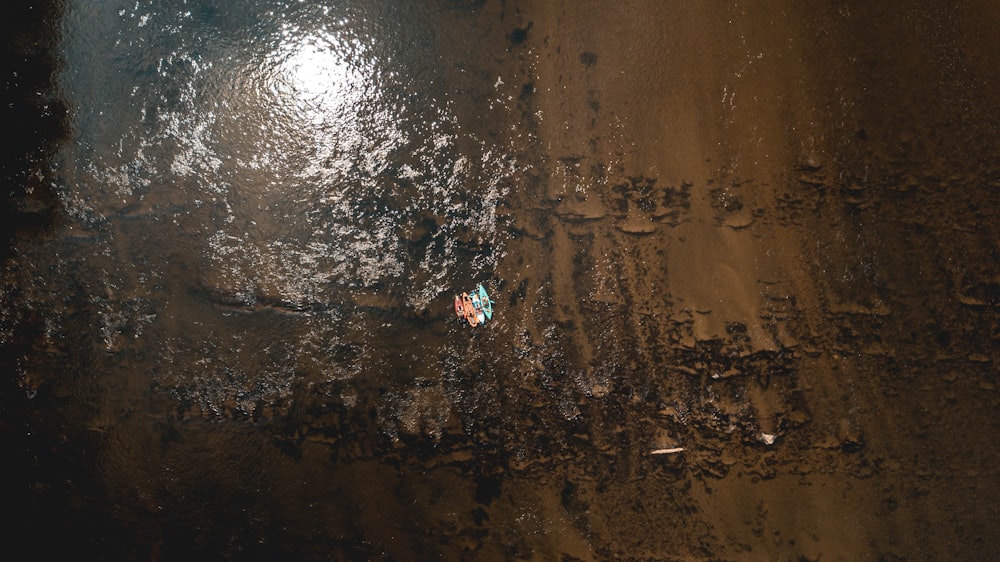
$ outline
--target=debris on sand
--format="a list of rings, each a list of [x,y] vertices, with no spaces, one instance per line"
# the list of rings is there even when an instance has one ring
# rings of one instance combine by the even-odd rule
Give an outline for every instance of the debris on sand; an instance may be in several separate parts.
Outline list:
[[[646,219],[635,217],[630,217],[616,224],[616,228],[625,233],[639,235],[651,234],[657,231],[657,223],[654,223]]]
[[[655,449],[650,452],[651,455],[674,454],[679,453],[685,451],[685,447],[672,447],[674,448]]]

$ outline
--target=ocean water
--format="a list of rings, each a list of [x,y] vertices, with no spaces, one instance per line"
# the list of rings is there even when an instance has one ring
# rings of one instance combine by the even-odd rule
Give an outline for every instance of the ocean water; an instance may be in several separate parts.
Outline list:
[[[481,351],[468,347],[468,330],[452,314],[452,295],[481,283],[495,287],[494,268],[506,242],[496,213],[520,164],[512,150],[511,103],[500,76],[461,69],[459,53],[476,48],[477,33],[452,26],[475,5],[386,2],[277,1],[64,2],[58,24],[57,93],[67,107],[67,138],[58,145],[40,180],[57,196],[60,219],[49,235],[20,245],[19,265],[7,278],[6,340],[36,325],[44,351],[23,356],[16,373],[16,388],[33,405],[61,403],[45,426],[91,443],[87,452],[67,453],[67,494],[77,498],[76,480],[93,485],[124,521],[143,521],[149,513],[171,511],[168,519],[182,525],[183,513],[226,513],[233,490],[245,490],[256,471],[282,470],[260,443],[278,440],[294,455],[304,439],[328,439],[327,454],[336,448],[337,423],[319,420],[327,413],[365,419],[356,429],[389,444],[402,434],[440,440],[449,411],[462,396],[444,391],[443,379]],[[178,471],[206,484],[191,512],[167,485]],[[273,501],[273,490],[253,503]]]
[[[380,386],[388,376],[439,378],[439,350],[448,346],[446,331],[426,329],[446,317],[455,287],[488,281],[504,242],[495,211],[518,164],[502,137],[486,138],[475,131],[502,127],[509,114],[492,75],[471,86],[479,100],[469,126],[468,104],[447,80],[443,50],[450,46],[433,8],[393,3],[253,2],[158,2],[133,4],[75,3],[67,4],[62,33],[65,65],[59,85],[69,103],[72,137],[59,152],[54,173],[68,216],[65,236],[53,242],[58,257],[49,264],[82,285],[95,314],[93,330],[100,351],[121,358],[140,377],[182,403],[227,418],[237,413],[253,417],[260,403],[281,402],[305,367],[321,380],[359,379]]]

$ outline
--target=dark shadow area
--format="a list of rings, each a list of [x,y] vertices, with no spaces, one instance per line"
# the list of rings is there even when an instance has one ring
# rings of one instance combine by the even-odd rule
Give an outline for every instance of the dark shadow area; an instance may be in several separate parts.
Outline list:
[[[63,6],[59,1],[5,2],[0,7],[0,35],[3,39],[3,65],[5,71],[0,108],[7,142],[0,163],[0,184],[3,198],[0,208],[0,262],[6,266],[16,250],[16,240],[26,236],[44,236],[59,220],[60,208],[52,179],[47,177],[47,168],[58,144],[68,136],[67,109],[57,92],[56,77],[60,67],[58,45]],[[68,554],[96,560],[96,553],[108,553],[107,545],[94,545],[92,537],[107,536],[96,531],[101,525],[93,510],[84,508],[93,491],[80,489],[65,477],[87,462],[87,447],[69,446],[64,436],[45,421],[28,416],[27,402],[38,396],[28,396],[18,383],[18,363],[35,348],[36,336],[43,331],[43,320],[21,310],[25,317],[20,329],[0,344],[0,446],[6,461],[4,484],[5,539],[8,549],[38,560]]]
[[[0,231],[4,242],[0,257],[5,262],[11,253],[13,240],[21,232],[42,232],[57,220],[58,206],[52,183],[42,168],[56,146],[68,134],[67,111],[64,102],[59,98],[55,82],[60,65],[58,45],[62,4],[57,1],[5,3],[0,9],[6,79],[3,83],[3,121],[10,143],[0,163],[0,175],[4,199],[0,221]]]

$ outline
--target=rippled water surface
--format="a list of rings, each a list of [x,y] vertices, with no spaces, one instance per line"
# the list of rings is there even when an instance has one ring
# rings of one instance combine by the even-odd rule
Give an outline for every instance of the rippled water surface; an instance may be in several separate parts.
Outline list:
[[[322,302],[329,286],[384,287],[409,305],[422,310],[454,274],[458,236],[489,241],[495,232],[493,212],[511,162],[499,148],[468,133],[451,110],[453,94],[442,85],[434,34],[427,11],[395,5],[288,3],[206,6],[157,4],[126,9],[88,4],[72,7],[67,17],[65,90],[74,100],[75,147],[65,157],[65,170],[75,181],[73,214],[93,221],[124,213],[159,222],[169,211],[180,224],[186,215],[213,219],[204,226],[205,257],[232,293],[247,302],[260,292],[291,303]],[[400,279],[407,279],[407,291],[400,291]],[[482,259],[477,274],[489,265]]]
[[[256,470],[284,482],[299,469],[284,467],[258,440],[269,434],[295,451],[304,439],[329,442],[324,453],[337,458],[337,444],[346,431],[368,433],[389,444],[401,434],[438,440],[460,395],[444,389],[442,378],[482,352],[468,348],[468,328],[453,318],[451,296],[481,283],[495,287],[492,271],[505,245],[496,210],[518,165],[511,149],[510,96],[499,92],[500,77],[456,69],[454,53],[472,47],[474,32],[454,33],[449,27],[468,7],[394,2],[68,2],[62,15],[59,90],[69,109],[69,139],[61,144],[45,177],[61,200],[64,217],[50,237],[24,246],[18,302],[24,306],[6,314],[8,327],[38,322],[49,353],[22,362],[17,385],[32,400],[53,390],[77,396],[60,417],[85,429],[101,453],[79,459],[99,487],[123,502],[119,521],[166,509],[171,522],[195,518],[185,533],[214,528],[215,514],[250,508],[228,495],[255,488]],[[366,487],[362,476],[334,480],[353,487]],[[271,486],[253,505],[281,494]]]
[[[383,385],[386,377],[437,377],[444,332],[425,329],[446,315],[453,286],[487,280],[503,243],[496,226],[496,208],[515,164],[508,147],[480,137],[455,114],[455,91],[441,74],[442,29],[428,8],[396,2],[109,3],[80,2],[67,7],[63,33],[66,68],[60,83],[72,106],[73,139],[58,156],[74,237],[58,243],[73,266],[66,276],[81,275],[100,316],[100,339],[107,353],[135,350],[137,357],[118,356],[186,407],[197,407],[228,418],[230,408],[249,416],[286,395],[302,369],[319,369],[318,380],[362,377],[366,384]],[[490,76],[479,86],[483,122],[502,122],[504,110]]]

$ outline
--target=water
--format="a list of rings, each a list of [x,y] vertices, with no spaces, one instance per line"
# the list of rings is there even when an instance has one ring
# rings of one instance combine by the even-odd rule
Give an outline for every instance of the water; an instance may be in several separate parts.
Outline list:
[[[60,86],[72,105],[73,138],[58,155],[60,185],[70,218],[73,270],[66,275],[83,281],[100,324],[93,327],[104,351],[115,355],[133,349],[141,356],[122,360],[172,397],[224,419],[237,415],[254,416],[260,403],[282,402],[306,370],[317,370],[311,383],[356,378],[374,386],[392,385],[392,377],[439,379],[441,368],[435,349],[447,343],[444,331],[421,332],[421,326],[442,325],[454,287],[488,279],[504,244],[495,215],[516,164],[504,139],[483,139],[457,117],[455,96],[442,73],[433,9],[394,4],[262,2],[249,5],[176,2],[128,5],[69,4],[63,29],[66,67]],[[477,86],[482,120],[495,128],[509,118],[491,77]]]
[[[56,63],[53,82],[16,77],[40,123],[53,123],[65,107],[64,133],[29,158],[13,215],[21,218],[0,285],[0,340],[10,375],[0,399],[0,434],[15,466],[16,535],[35,538],[36,554],[94,559],[808,559],[984,558],[996,548],[995,454],[977,436],[996,433],[996,282],[997,91],[994,15],[989,6],[785,5],[771,11],[738,4],[625,3],[614,8],[573,3],[174,0],[166,2],[60,2],[38,28]],[[475,330],[453,316],[452,295],[483,282],[495,300],[495,319]],[[29,52],[34,44],[13,32],[13,45]]]
[[[297,457],[304,440],[319,440],[335,459],[340,441],[359,431],[386,445],[403,436],[439,441],[460,393],[446,390],[442,383],[462,362],[486,355],[468,345],[468,328],[452,317],[453,292],[491,281],[506,239],[496,214],[518,164],[511,150],[511,106],[496,74],[456,82],[442,56],[475,36],[451,32],[448,13],[462,17],[464,6],[422,6],[393,2],[67,2],[62,10],[59,91],[68,105],[70,138],[60,145],[44,177],[61,200],[64,219],[48,238],[24,244],[19,276],[24,288],[7,327],[39,320],[46,354],[24,358],[16,385],[28,400],[49,401],[53,392],[78,398],[51,421],[55,431],[84,436],[99,454],[79,457],[78,475],[120,502],[122,522],[161,512],[197,536],[182,518],[233,509],[228,493],[244,493],[262,469],[270,483],[260,497],[277,499],[273,483],[294,475],[261,443],[273,440]],[[212,491],[198,492],[198,466]],[[190,494],[202,496],[202,508],[189,507]],[[174,478],[184,481],[175,497]]]
[[[369,287],[385,284],[386,294],[400,294],[402,304],[421,310],[451,281],[456,260],[456,231],[495,245],[495,207],[512,164],[507,153],[462,129],[438,73],[432,34],[419,22],[428,12],[403,13],[390,6],[320,6],[277,3],[249,7],[221,6],[199,9],[184,4],[130,9],[78,7],[68,15],[66,91],[81,108],[74,113],[77,153],[64,155],[69,174],[92,189],[79,189],[71,214],[97,221],[120,213],[147,213],[153,202],[176,207],[174,220],[211,213],[211,221],[197,221],[205,230],[206,255],[229,292],[247,302],[266,285],[274,298],[298,305],[328,300],[327,285]],[[487,273],[491,256],[484,257],[469,274]],[[399,280],[407,279],[407,291],[400,291]]]

